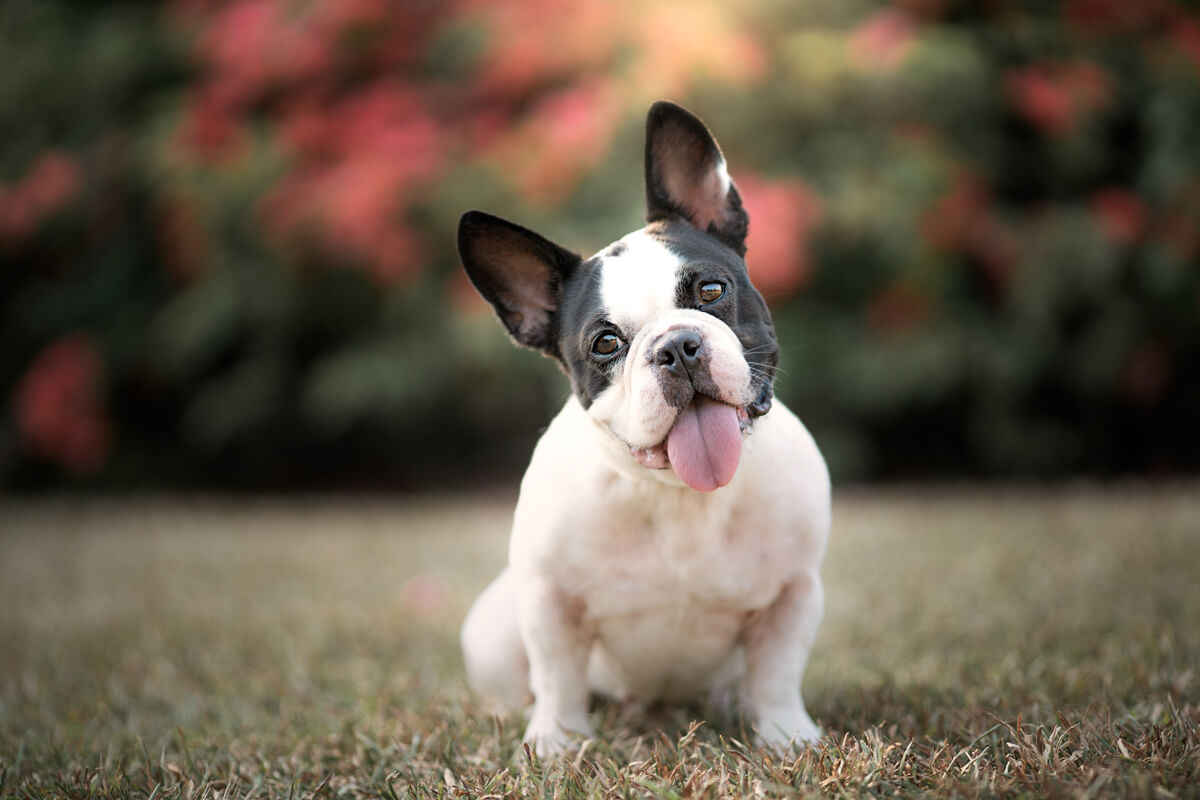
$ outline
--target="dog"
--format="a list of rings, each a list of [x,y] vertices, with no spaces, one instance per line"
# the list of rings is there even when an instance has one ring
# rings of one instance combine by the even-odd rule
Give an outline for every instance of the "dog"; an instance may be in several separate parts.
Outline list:
[[[648,110],[644,166],[648,224],[586,259],[519,225],[476,210],[462,215],[458,231],[459,254],[469,277],[516,342],[552,357],[571,380],[572,394],[538,442],[520,488],[512,527],[508,565],[475,601],[460,631],[468,682],[478,694],[510,709],[532,706],[524,739],[542,756],[562,752],[577,737],[595,736],[587,715],[592,692],[636,703],[736,696],[761,743],[778,747],[810,743],[822,736],[801,699],[801,679],[824,609],[820,569],[830,526],[830,481],[824,460],[805,425],[772,396],[779,350],[768,307],[750,280],[744,259],[749,219],[716,140],[697,117],[678,105],[660,100]]]

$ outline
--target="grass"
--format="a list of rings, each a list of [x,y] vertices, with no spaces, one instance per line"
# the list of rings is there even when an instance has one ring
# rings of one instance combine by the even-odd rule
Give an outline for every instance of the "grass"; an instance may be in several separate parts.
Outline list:
[[[464,689],[455,630],[471,599],[503,561],[511,499],[454,497],[421,501],[46,501],[0,505],[0,795],[7,797],[693,797],[831,795],[1197,797],[1200,790],[1200,492],[1193,486],[988,491],[846,492],[839,495],[826,571],[828,612],[804,687],[809,709],[830,733],[820,746],[783,759],[749,747],[738,719],[708,719],[701,707],[656,709],[641,715],[609,704],[594,712],[602,736],[569,760],[538,763],[520,749],[520,717],[488,717]]]

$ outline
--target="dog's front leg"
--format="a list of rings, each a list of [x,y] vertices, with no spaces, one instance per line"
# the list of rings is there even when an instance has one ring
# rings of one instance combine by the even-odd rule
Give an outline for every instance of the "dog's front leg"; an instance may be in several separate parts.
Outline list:
[[[808,655],[823,613],[823,589],[818,575],[812,574],[789,583],[770,605],[751,618],[743,639],[747,657],[744,690],[759,737],[763,743],[776,747],[813,742],[823,734],[807,713],[800,692],[800,686]]]
[[[524,739],[542,756],[564,751],[573,735],[592,736],[592,729],[587,718],[589,695],[586,672],[592,639],[582,625],[582,607],[545,578],[532,578],[522,589],[518,612],[520,628],[530,666],[530,683],[535,700],[531,717]]]

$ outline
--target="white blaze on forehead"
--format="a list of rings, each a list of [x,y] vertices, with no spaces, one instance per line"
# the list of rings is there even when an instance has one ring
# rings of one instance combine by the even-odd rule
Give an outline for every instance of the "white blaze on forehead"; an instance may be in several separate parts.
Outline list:
[[[681,260],[660,242],[640,229],[619,241],[626,247],[618,256],[605,258],[600,288],[601,298],[610,318],[627,333],[634,333],[655,316],[675,307],[676,291]]]

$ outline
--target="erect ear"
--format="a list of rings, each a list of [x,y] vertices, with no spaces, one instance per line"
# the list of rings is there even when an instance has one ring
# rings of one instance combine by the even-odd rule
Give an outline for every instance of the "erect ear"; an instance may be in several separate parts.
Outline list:
[[[557,356],[557,313],[563,280],[581,263],[581,257],[523,227],[480,211],[470,211],[461,216],[458,232],[458,250],[468,276],[484,298],[492,304],[505,327],[518,343]]]
[[[652,222],[675,215],[683,217],[696,227],[717,237],[741,255],[745,254],[745,242],[749,221],[739,195],[726,170],[725,160],[715,139],[699,119],[684,108],[666,101],[653,103],[648,114],[646,135],[645,168],[647,207],[647,221]]]

